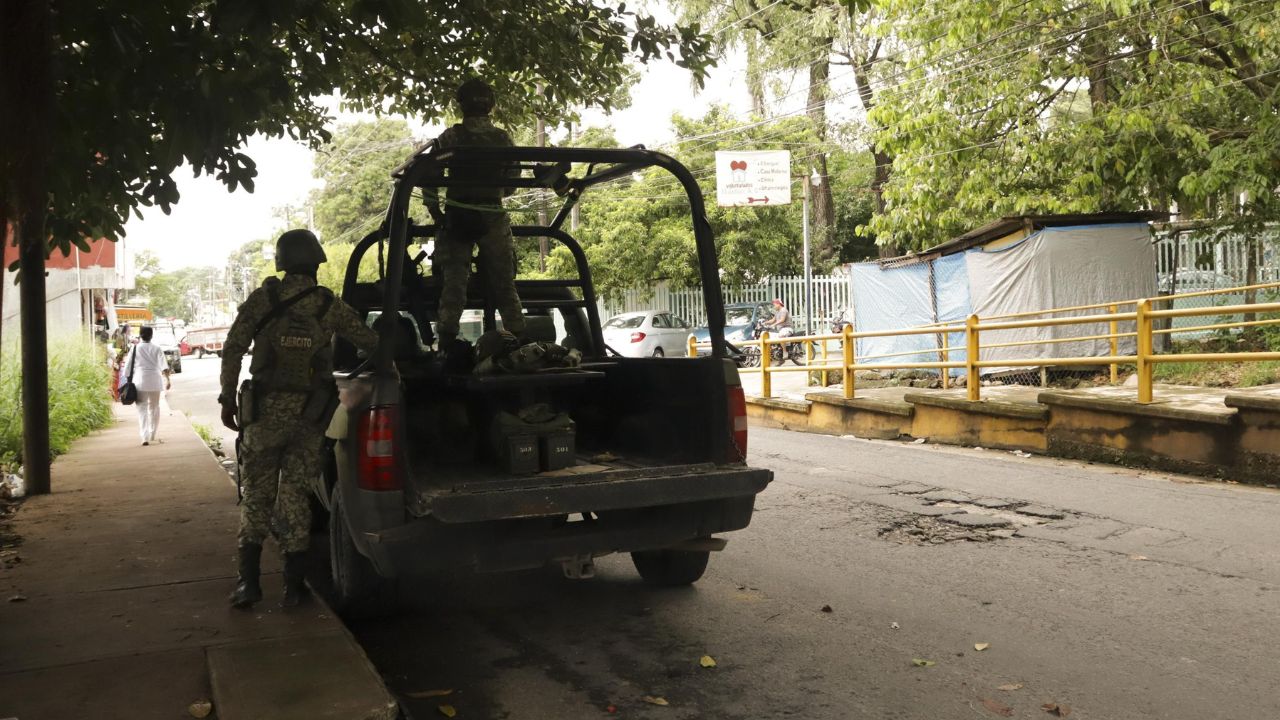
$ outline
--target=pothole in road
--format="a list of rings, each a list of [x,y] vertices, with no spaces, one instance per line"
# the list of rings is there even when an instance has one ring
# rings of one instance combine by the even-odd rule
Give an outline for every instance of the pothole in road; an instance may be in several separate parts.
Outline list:
[[[945,521],[940,517],[917,515],[911,515],[898,519],[878,531],[878,538],[905,544],[928,545],[936,545],[959,541],[970,542],[987,542],[1012,537],[1017,533],[1014,529],[1006,527],[974,528]]]
[[[973,498],[957,491],[936,490],[920,487],[895,487],[895,495],[911,496],[922,502],[918,509],[897,517],[877,532],[879,537],[893,541],[912,544],[933,545],[957,541],[985,542],[1015,537],[1020,529],[1035,526],[1066,517],[1067,513],[1055,509],[1028,504],[1024,502],[991,498]]]

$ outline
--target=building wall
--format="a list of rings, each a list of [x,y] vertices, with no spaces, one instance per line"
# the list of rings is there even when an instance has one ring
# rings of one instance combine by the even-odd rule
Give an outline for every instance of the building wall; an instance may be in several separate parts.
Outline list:
[[[90,250],[85,252],[74,249],[69,257],[56,251],[46,262],[47,271],[45,283],[47,329],[51,339],[86,331],[86,323],[92,322],[92,305],[84,291],[99,289],[129,289],[134,286],[131,257],[125,241],[115,242],[99,239],[90,242]],[[6,241],[3,256],[3,308],[0,314],[0,341],[5,349],[17,346],[20,330],[20,289],[14,282],[15,274],[6,269],[18,259],[17,247]]]

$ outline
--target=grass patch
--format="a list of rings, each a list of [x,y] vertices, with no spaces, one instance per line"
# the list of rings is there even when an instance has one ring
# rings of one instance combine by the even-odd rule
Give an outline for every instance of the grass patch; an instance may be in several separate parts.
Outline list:
[[[217,455],[223,455],[222,442],[221,437],[216,434],[211,426],[193,421],[192,426],[195,432],[208,447]]]
[[[112,419],[109,370],[102,349],[84,338],[70,338],[50,342],[48,362],[50,405],[50,448],[53,456],[65,453],[74,441],[109,424]],[[17,342],[0,357],[0,465],[10,466],[22,463],[22,446],[23,430],[21,396],[21,368]]]
[[[1280,382],[1280,362],[1265,361],[1263,362],[1230,362],[1210,363],[1204,362],[1160,363],[1156,365],[1154,372],[1156,380],[1163,383],[1212,387],[1250,387]]]
[[[1250,387],[1275,383],[1280,383],[1280,362],[1273,361],[1246,364],[1241,378],[1240,387]]]

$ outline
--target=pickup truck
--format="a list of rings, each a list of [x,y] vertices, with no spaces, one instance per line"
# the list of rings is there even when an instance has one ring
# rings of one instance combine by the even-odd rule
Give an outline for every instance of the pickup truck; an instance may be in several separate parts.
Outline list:
[[[596,556],[628,552],[643,580],[660,585],[688,585],[703,576],[711,552],[723,549],[727,540],[715,536],[749,525],[756,495],[772,481],[772,472],[746,465],[747,423],[744,393],[723,336],[724,316],[714,244],[698,185],[687,169],[666,155],[641,149],[515,148],[458,147],[445,151],[423,150],[395,172],[393,196],[383,226],[357,243],[349,260],[342,295],[380,334],[379,350],[367,359],[337,340],[334,357],[340,405],[327,432],[331,452],[314,488],[318,503],[327,511],[334,596],[345,614],[381,614],[394,609],[398,578],[435,569],[468,568],[487,573],[560,564],[570,577],[590,577]],[[567,247],[575,261],[576,278],[517,280],[526,319],[525,340],[555,343],[582,353],[580,366],[552,371],[484,375],[447,373],[431,345],[441,285],[422,251],[411,257],[408,245],[433,239],[436,228],[410,221],[410,198],[413,191],[475,182],[475,168],[487,165],[521,170],[518,177],[502,174],[505,186],[557,188],[567,202],[548,225],[513,225],[518,246],[544,238]],[[623,357],[605,346],[594,288],[584,250],[562,226],[572,206],[586,189],[655,165],[672,173],[686,189],[710,327],[711,353],[704,357]],[[492,439],[497,417],[540,403],[572,419],[572,440],[553,449],[542,439],[543,471],[514,472],[500,461]],[[467,313],[489,330],[501,327],[479,272],[468,287]],[[376,251],[380,280],[360,282],[357,270]],[[571,450],[570,462],[547,471],[546,453]],[[397,322],[373,322],[388,314]],[[581,177],[567,176],[584,165]]]

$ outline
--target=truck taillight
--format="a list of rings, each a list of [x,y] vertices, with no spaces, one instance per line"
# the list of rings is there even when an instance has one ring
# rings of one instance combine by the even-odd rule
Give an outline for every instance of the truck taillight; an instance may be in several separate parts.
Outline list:
[[[630,338],[630,342],[635,343],[643,341],[647,335],[644,332],[632,332]]]
[[[732,462],[742,462],[746,460],[748,441],[748,425],[745,395],[742,385],[732,385],[727,387],[728,407],[728,414],[732,441],[733,445],[730,449],[728,460]]]
[[[402,480],[396,461],[395,430],[397,414],[394,406],[372,407],[361,419],[358,431],[358,487],[365,490],[382,491],[401,490]]]

